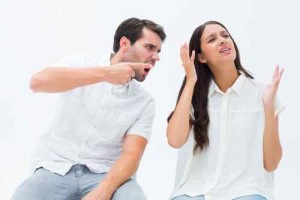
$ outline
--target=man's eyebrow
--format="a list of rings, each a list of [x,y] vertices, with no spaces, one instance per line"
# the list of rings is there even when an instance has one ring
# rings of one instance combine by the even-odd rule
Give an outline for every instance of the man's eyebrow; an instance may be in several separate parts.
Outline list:
[[[156,45],[149,43],[147,43],[146,46],[149,46],[156,49],[158,49],[158,52],[160,53],[161,51],[161,49],[159,49],[158,48]]]
[[[157,46],[153,44],[149,43],[146,43],[146,45],[152,47],[157,48]]]

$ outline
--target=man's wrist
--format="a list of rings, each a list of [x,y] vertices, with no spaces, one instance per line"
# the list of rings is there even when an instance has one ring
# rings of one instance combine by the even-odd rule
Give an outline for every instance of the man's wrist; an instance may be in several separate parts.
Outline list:
[[[111,197],[113,193],[114,193],[116,189],[113,186],[111,182],[111,180],[106,177],[98,186],[97,188],[99,192],[100,190],[102,194],[105,194],[105,196]]]
[[[97,75],[100,83],[101,82],[107,82],[107,78],[108,80],[107,76],[109,68],[110,67],[97,67]]]

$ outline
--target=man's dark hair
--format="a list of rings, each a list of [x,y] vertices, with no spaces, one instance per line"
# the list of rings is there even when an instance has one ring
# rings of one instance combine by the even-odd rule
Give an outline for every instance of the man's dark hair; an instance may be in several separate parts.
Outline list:
[[[163,27],[157,24],[152,21],[144,19],[133,18],[129,18],[120,24],[115,33],[114,38],[113,50],[115,53],[119,50],[120,46],[119,44],[121,37],[125,36],[126,38],[130,40],[132,46],[137,40],[143,36],[143,29],[144,27],[154,32],[159,36],[162,41],[164,41],[166,37],[166,35],[163,29]]]

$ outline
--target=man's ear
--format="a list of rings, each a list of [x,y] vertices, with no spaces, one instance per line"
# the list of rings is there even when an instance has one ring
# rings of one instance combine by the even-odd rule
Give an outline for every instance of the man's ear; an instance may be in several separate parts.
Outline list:
[[[119,43],[120,47],[120,49],[124,50],[122,51],[127,51],[130,46],[130,42],[129,39],[128,39],[124,36],[122,36]]]
[[[201,63],[207,63],[206,59],[205,59],[203,54],[199,53],[197,57],[198,57],[198,61]]]

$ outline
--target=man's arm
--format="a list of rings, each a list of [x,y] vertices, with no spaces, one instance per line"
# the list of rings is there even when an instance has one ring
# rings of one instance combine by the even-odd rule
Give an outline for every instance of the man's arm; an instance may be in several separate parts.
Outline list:
[[[135,173],[139,165],[142,156],[149,138],[150,138],[151,130],[153,122],[155,110],[155,103],[153,99],[148,100],[145,107],[137,120],[129,129],[125,138],[123,145],[121,157],[116,161],[110,169],[106,176],[100,184],[93,190],[84,197],[83,200],[110,200],[114,192]]]
[[[124,84],[130,81],[135,74],[133,68],[149,68],[153,67],[149,64],[143,63],[119,63],[111,66],[79,68],[59,67],[49,67],[42,70],[33,75],[30,81],[30,88],[35,92],[39,92],[54,93],[63,92],[74,89],[80,87],[90,85],[96,83],[105,81],[114,84]]]
[[[111,168],[102,182],[93,190],[84,197],[83,200],[110,200],[113,194],[121,185],[132,177],[138,168],[141,159],[147,143],[147,139],[141,136],[128,134],[125,139],[123,146],[123,151],[121,156],[114,164]]]

